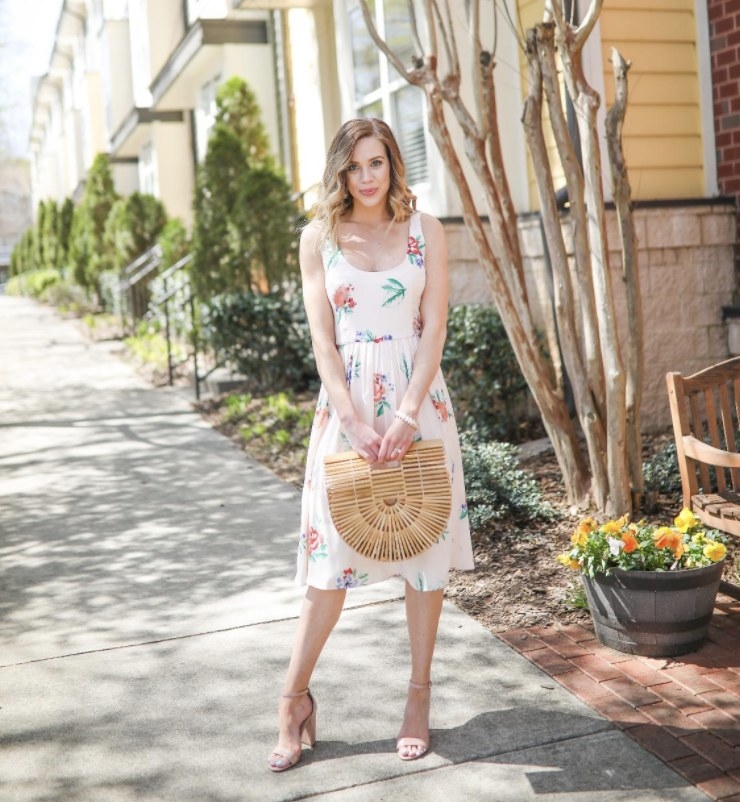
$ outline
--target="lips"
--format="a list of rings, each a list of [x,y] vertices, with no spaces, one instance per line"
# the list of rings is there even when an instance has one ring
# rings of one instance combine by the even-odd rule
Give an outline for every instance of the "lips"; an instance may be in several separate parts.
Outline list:
[[[375,189],[368,189],[360,190],[360,194],[364,196],[370,196],[374,195],[377,191],[376,187]]]

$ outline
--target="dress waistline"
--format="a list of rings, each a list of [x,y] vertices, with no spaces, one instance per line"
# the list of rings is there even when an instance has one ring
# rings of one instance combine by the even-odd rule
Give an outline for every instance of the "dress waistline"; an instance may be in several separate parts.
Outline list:
[[[357,332],[354,338],[336,342],[336,346],[339,348],[351,345],[360,344],[382,344],[396,342],[402,342],[408,340],[419,340],[419,335],[412,333],[406,335],[398,336],[390,334],[380,335],[376,337],[369,332]]]

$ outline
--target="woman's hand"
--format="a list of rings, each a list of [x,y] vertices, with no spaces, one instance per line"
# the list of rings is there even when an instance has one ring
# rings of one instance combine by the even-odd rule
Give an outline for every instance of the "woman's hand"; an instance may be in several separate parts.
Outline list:
[[[378,462],[392,462],[399,461],[405,456],[406,452],[413,441],[415,429],[408,424],[396,418],[382,439],[382,443],[379,450],[378,457]]]
[[[372,427],[368,425],[358,418],[355,418],[348,423],[342,426],[342,428],[353,450],[370,464],[377,462],[383,439]]]

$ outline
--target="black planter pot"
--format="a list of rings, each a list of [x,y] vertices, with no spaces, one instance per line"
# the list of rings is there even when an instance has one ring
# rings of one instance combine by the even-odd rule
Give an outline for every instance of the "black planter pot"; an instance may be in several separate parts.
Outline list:
[[[722,561],[706,567],[665,572],[613,570],[609,575],[598,574],[594,579],[582,575],[597,638],[605,645],[626,653],[655,657],[670,657],[697,650],[707,634],[724,565]]]

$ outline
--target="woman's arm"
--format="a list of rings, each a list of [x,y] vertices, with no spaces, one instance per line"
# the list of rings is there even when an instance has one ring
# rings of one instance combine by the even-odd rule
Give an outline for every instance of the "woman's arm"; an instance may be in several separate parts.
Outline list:
[[[382,438],[369,426],[360,419],[352,402],[347,386],[344,365],[335,342],[334,316],[325,290],[323,265],[318,245],[318,226],[310,224],[302,233],[299,252],[304,301],[311,334],[313,349],[319,375],[339,419],[342,430],[346,435],[353,450],[369,462],[376,462]]]
[[[422,226],[426,245],[425,256],[426,282],[420,305],[422,333],[414,361],[412,377],[398,409],[415,419],[440,365],[446,336],[448,305],[448,276],[446,240],[442,224],[434,217],[422,215]],[[399,449],[404,455],[413,439],[413,428],[397,418],[384,436],[378,457],[379,461],[390,460],[394,450]]]

